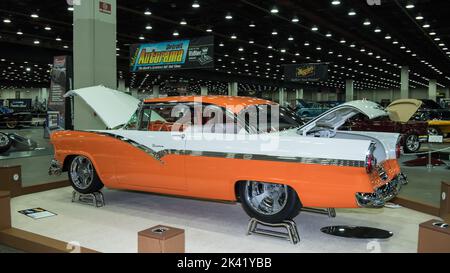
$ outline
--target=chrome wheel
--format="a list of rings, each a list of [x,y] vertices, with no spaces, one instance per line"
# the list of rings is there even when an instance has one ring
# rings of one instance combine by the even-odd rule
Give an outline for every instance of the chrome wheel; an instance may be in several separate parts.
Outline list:
[[[259,213],[266,215],[273,215],[278,213],[286,206],[287,200],[287,186],[280,184],[266,183],[251,181],[247,181],[245,189],[245,197],[252,208]]]
[[[16,128],[18,123],[16,120],[9,120],[11,121],[7,121],[6,124],[7,128],[12,129]]]
[[[429,127],[428,130],[428,134],[431,135],[440,135],[440,134],[439,130],[433,127]]]
[[[406,140],[406,145],[409,151],[415,152],[416,151],[419,149],[420,145],[419,139],[417,135],[409,135]]]
[[[0,147],[7,146],[9,144],[10,140],[8,135],[4,134],[0,134]]]
[[[69,174],[74,185],[79,189],[83,190],[88,188],[92,184],[94,176],[94,170],[91,161],[87,157],[81,156],[76,156],[71,163],[70,170]]]

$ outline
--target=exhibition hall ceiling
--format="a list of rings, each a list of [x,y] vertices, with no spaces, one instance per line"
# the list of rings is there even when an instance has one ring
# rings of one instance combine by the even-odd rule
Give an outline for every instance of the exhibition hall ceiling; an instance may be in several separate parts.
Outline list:
[[[292,63],[325,62],[330,64],[330,76],[327,82],[319,83],[319,88],[344,89],[345,79],[355,79],[357,89],[391,89],[400,87],[400,66],[407,65],[410,69],[410,85],[414,88],[424,88],[428,86],[428,79],[437,79],[439,87],[450,86],[450,55],[449,46],[450,24],[448,17],[450,1],[422,0],[411,1],[399,0],[284,0],[277,1],[259,0],[230,0],[226,1],[206,0],[117,0],[117,42],[118,76],[127,80],[132,87],[144,89],[172,78],[178,80],[190,80],[189,72],[153,75],[128,73],[129,44],[215,35],[215,76],[222,74],[224,81],[214,80],[222,86],[228,77],[235,75],[244,78],[251,78],[256,85],[259,78],[262,84],[268,82],[277,83],[283,81],[283,65]],[[48,86],[50,65],[53,55],[71,54],[73,9],[63,0],[30,1],[2,0],[0,4],[0,87],[15,86]]]

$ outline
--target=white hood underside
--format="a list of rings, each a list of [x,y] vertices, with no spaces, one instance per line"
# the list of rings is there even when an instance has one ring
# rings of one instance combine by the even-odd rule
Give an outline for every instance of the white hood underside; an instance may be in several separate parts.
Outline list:
[[[105,124],[109,128],[114,128],[122,124],[126,124],[138,108],[139,104],[139,100],[126,93],[101,86],[93,86],[69,91],[65,95],[65,97],[72,96],[79,96],[83,100],[94,110],[97,115]]]

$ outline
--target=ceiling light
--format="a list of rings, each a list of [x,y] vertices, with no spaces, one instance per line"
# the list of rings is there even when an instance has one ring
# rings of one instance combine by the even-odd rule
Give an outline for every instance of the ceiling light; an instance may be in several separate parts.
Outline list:
[[[67,49],[69,47],[66,45],[64,45],[63,48]]]
[[[307,40],[304,44],[304,46],[309,46],[310,44]]]
[[[382,30],[378,27],[376,28],[375,28],[374,32],[376,33],[380,33],[381,31]]]
[[[318,31],[318,27],[316,26],[314,26],[310,29],[313,31]]]
[[[293,41],[294,39],[294,37],[293,36],[289,36],[288,39],[289,41]]]
[[[425,18],[420,14],[419,14],[414,18],[417,20],[422,20]]]
[[[20,29],[19,32],[18,30],[16,34],[19,35],[23,35],[23,33]]]
[[[281,49],[280,52],[282,53],[286,53],[286,49]]]
[[[222,47],[225,45],[222,43],[220,43],[219,46]]]
[[[59,37],[56,37],[55,39],[56,41],[60,41],[63,40]]]
[[[389,34],[385,36],[385,40],[386,39],[388,40],[392,38]]]
[[[436,32],[430,32],[429,35],[434,36],[436,35]]]
[[[206,30],[206,32],[212,32],[213,31],[209,26]]]
[[[355,48],[357,46],[355,44],[351,44],[350,46],[351,48]]]
[[[3,22],[8,24],[12,22],[11,21],[9,18],[5,18],[3,21]]]
[[[396,44],[400,43],[396,40],[395,40],[391,43]]]
[[[32,13],[30,16],[33,18],[37,18],[40,16],[36,13]]]
[[[296,16],[294,16],[291,20],[291,22],[295,23],[299,22],[299,18]]]
[[[356,13],[352,8],[348,13],[349,16],[355,16],[356,14]]]
[[[316,49],[317,50],[319,51],[323,49],[319,46],[317,46]]]
[[[267,48],[269,49],[271,49],[274,48],[270,45],[269,44]]]
[[[198,1],[194,1],[192,5],[193,8],[199,8],[200,6],[199,2]]]
[[[68,7],[67,10],[70,11],[74,11],[74,8],[72,7]]]
[[[436,41],[440,41],[440,39],[441,38],[437,37],[433,39]]]
[[[51,29],[51,27],[49,26],[45,26],[45,28],[44,29],[48,31],[52,30]]]
[[[173,36],[179,36],[179,33],[176,29],[173,33]]]
[[[346,40],[345,39],[341,39],[340,42],[342,44],[346,43]]]
[[[232,13],[227,13],[225,17],[225,19],[230,20],[234,17],[230,14]]]
[[[329,31],[326,35],[326,37],[332,37],[332,35]]]
[[[253,40],[249,40],[249,44],[253,44],[255,42]]]
[[[273,30],[271,34],[273,35],[277,35],[279,33],[275,30]]]
[[[415,5],[413,3],[409,2],[408,2],[405,7],[408,9],[411,9],[415,7]]]
[[[295,56],[300,56],[300,53],[296,52],[298,53],[295,53]]]
[[[424,28],[429,28],[430,26],[430,24],[428,23],[426,23],[421,26]]]
[[[151,30],[152,28],[152,26],[150,25],[148,25],[144,28],[147,30]]]
[[[233,34],[229,37],[232,39],[237,39],[237,36],[234,34]]]
[[[250,27],[254,28],[255,26],[254,22],[252,22],[249,24],[249,28]]]
[[[244,51],[243,47],[239,47],[238,50],[239,51],[241,52]]]
[[[331,1],[331,4],[337,6],[335,5],[339,5],[342,3],[338,0],[335,0]]]
[[[144,13],[146,16],[147,14],[147,16],[152,14],[152,12],[151,11],[147,9]]]
[[[142,35],[141,36],[140,35],[138,39],[143,40],[146,38]]]
[[[180,25],[187,25],[187,23],[185,19],[183,19],[180,21]]]
[[[36,44],[40,44],[40,41],[38,40],[34,40],[34,42],[32,43]]]
[[[277,14],[279,12],[278,8],[274,6],[275,7],[271,7],[273,8],[269,11],[273,14]]]

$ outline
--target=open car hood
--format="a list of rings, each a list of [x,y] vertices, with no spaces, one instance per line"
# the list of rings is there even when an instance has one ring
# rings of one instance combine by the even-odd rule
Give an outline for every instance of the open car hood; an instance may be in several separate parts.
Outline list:
[[[308,122],[303,126],[299,129],[299,133],[304,135],[308,132],[317,127],[321,127],[328,128],[336,130],[346,122],[350,118],[357,114],[361,113],[365,115],[370,119],[372,119],[383,116],[388,116],[388,112],[387,112],[378,104],[370,101],[364,100],[358,100],[354,101],[351,101],[337,106],[329,110]]]
[[[422,104],[422,101],[414,99],[400,99],[391,103],[386,109],[389,113],[390,119],[394,121],[403,122],[408,122],[414,114],[415,114]]]
[[[128,94],[123,92],[107,88],[103,86],[93,86],[69,91],[65,95],[65,97],[70,96],[78,96],[83,100],[95,111],[97,115],[105,124],[109,128],[114,128],[122,124],[126,124],[138,108],[140,101]]]

